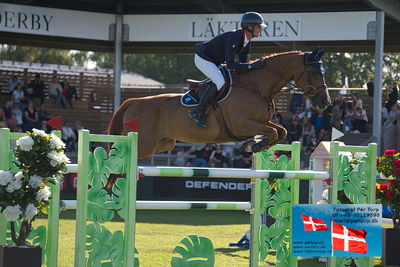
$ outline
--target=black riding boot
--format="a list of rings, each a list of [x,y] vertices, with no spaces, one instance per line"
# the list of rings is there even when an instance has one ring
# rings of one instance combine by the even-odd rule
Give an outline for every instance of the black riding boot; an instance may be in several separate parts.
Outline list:
[[[205,124],[206,117],[207,119],[206,109],[208,105],[212,102],[218,93],[217,87],[213,82],[212,84],[208,86],[204,94],[201,99],[199,104],[196,109],[189,112],[189,117],[195,121],[197,126],[204,128],[205,128],[209,127]]]

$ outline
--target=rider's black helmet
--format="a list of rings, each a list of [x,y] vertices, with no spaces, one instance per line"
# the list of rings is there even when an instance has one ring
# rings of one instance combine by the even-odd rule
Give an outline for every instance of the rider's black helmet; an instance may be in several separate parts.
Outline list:
[[[264,22],[264,20],[262,16],[259,13],[255,12],[246,12],[242,17],[241,21],[241,25],[242,29],[246,29],[251,25],[261,25],[262,28],[266,28],[267,26]]]

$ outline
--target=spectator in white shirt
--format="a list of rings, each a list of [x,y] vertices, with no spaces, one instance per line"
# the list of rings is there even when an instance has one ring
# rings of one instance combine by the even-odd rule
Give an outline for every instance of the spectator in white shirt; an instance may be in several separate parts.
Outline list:
[[[61,85],[56,77],[53,77],[52,81],[53,82],[49,84],[49,96],[54,100],[56,107],[60,107],[60,105],[61,103],[64,109],[66,106],[66,100],[64,96],[62,94],[63,89]]]

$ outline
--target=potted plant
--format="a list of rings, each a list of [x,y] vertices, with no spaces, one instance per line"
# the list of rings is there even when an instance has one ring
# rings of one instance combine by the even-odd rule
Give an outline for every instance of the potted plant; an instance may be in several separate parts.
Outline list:
[[[33,132],[27,132],[27,136],[22,137],[17,140],[15,152],[15,164],[19,170],[16,174],[8,170],[0,170],[0,211],[10,223],[11,237],[15,245],[11,246],[4,245],[0,246],[0,267],[5,266],[41,266],[41,248],[37,247],[27,246],[27,239],[32,229],[32,223],[35,219],[37,215],[45,214],[48,207],[51,196],[49,185],[57,183],[59,178],[66,172],[66,165],[70,161],[64,153],[65,144],[59,138],[53,134],[47,134],[41,130],[33,129]]]
[[[385,265],[400,265],[400,241],[399,243],[400,237],[400,153],[396,153],[395,149],[391,149],[385,151],[383,156],[377,158],[377,171],[388,179],[382,184],[376,184],[376,193],[377,201],[384,205],[386,205],[390,207],[392,211],[393,229],[383,229],[383,250],[382,259]]]

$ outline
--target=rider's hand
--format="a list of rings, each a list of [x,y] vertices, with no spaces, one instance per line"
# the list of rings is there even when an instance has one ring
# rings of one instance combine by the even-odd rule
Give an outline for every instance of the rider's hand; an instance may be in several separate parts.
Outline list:
[[[249,70],[252,69],[260,69],[265,68],[263,67],[267,64],[264,61],[260,60],[257,61],[250,64],[249,65]]]

